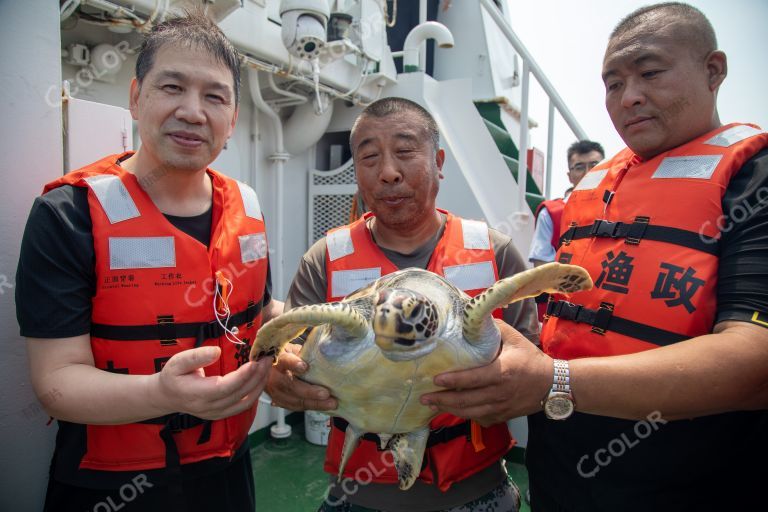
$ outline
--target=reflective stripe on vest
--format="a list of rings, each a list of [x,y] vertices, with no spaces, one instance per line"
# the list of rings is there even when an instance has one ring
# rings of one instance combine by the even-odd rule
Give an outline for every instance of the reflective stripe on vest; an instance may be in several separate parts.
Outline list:
[[[254,219],[263,220],[260,204],[256,192],[251,187],[237,180],[237,182],[246,215]]]
[[[176,258],[174,237],[109,237],[110,270],[121,269],[163,268],[176,266]]]
[[[371,283],[381,277],[381,267],[370,268],[354,270],[332,271],[332,295],[335,297],[344,297],[361,288]]]
[[[444,266],[444,277],[458,288],[464,291],[482,288],[488,288],[496,282],[493,265],[490,261],[462,265]]]
[[[133,200],[119,177],[114,175],[102,175],[85,178],[85,181],[91,189],[101,205],[111,223],[116,223],[133,218],[138,217],[140,214]]]

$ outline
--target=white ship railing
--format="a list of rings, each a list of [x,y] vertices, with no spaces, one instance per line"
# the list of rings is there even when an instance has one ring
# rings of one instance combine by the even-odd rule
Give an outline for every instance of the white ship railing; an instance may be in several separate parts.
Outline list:
[[[482,5],[523,61],[522,77],[520,133],[519,148],[518,188],[519,192],[518,203],[521,212],[526,202],[526,183],[528,170],[527,159],[527,154],[529,142],[529,128],[528,123],[529,113],[529,85],[530,73],[535,77],[549,98],[548,128],[544,195],[549,199],[551,188],[552,152],[553,142],[554,116],[555,108],[579,140],[588,139],[586,134],[553,86],[522,42],[517,36],[507,21],[503,17],[499,9],[492,0],[479,0]]]

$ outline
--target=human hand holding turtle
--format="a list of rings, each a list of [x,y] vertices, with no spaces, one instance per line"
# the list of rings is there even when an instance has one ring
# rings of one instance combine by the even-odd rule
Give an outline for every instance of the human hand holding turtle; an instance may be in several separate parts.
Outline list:
[[[307,363],[298,356],[302,346],[292,343],[288,343],[279,355],[269,375],[266,390],[272,399],[273,405],[294,411],[312,410],[317,411],[328,411],[336,409],[338,405],[337,400],[330,395],[330,391],[322,386],[312,384],[294,377],[303,375],[308,371],[309,367]]]
[[[516,330],[502,321],[496,320],[497,326],[501,332],[502,346],[498,357],[486,366],[472,369],[443,373],[435,376],[434,384],[448,389],[423,395],[420,402],[436,412],[446,412],[461,417],[474,420],[485,427],[517,417],[528,415],[541,409],[541,400],[552,387],[553,360]]]

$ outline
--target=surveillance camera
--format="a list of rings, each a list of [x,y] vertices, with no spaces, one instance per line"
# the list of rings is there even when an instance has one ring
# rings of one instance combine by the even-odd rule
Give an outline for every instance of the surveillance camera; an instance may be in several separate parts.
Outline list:
[[[302,59],[310,60],[316,58],[326,43],[327,37],[327,24],[330,12],[327,0],[283,0],[280,7],[280,13],[282,25],[282,39],[285,46],[291,54]]]

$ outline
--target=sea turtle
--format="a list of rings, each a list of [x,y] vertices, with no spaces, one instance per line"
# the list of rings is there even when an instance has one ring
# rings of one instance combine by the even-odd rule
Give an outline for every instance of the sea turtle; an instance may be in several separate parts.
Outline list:
[[[550,263],[498,281],[473,299],[444,278],[426,270],[409,268],[386,275],[347,296],[340,302],[297,307],[261,326],[251,351],[251,359],[277,355],[287,342],[297,337],[308,327],[313,327],[299,354],[309,365],[309,371],[301,379],[327,387],[338,400],[338,409],[330,413],[348,421],[338,478],[364,433],[375,433],[393,456],[401,490],[412,486],[418,475],[429,433],[429,422],[436,414],[419,402],[420,395],[439,389],[433,383],[433,377],[441,372],[477,367],[490,363],[499,351],[500,333],[491,315],[495,309],[516,301],[543,293],[570,293],[591,288],[592,282],[587,272],[579,266]]]

